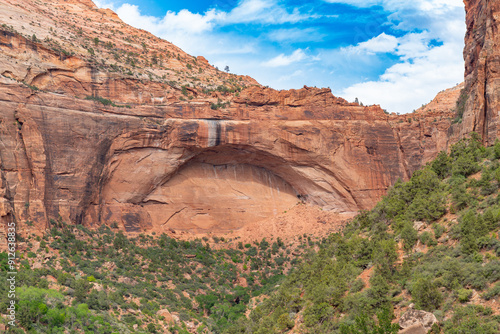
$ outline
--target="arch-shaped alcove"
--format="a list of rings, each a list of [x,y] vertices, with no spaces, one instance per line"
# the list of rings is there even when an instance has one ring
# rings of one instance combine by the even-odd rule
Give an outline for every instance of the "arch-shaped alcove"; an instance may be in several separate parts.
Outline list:
[[[144,148],[125,151],[116,156],[109,164],[108,175],[104,182],[99,209],[99,221],[109,224],[117,223],[130,232],[149,230],[161,231],[166,229],[189,230],[198,232],[235,230],[241,228],[247,223],[265,219],[284,212],[303,200],[322,205],[339,208],[339,211],[348,211],[349,204],[341,190],[335,189],[333,177],[319,166],[307,166],[289,162],[285,157],[279,156],[251,145],[222,144],[217,146],[176,149]]]

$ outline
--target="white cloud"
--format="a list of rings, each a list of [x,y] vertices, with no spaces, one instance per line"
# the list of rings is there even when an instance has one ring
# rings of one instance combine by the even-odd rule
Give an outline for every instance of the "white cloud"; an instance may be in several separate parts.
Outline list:
[[[168,31],[178,29],[192,33],[199,33],[209,31],[211,31],[218,20],[225,18],[225,13],[217,11],[213,9],[204,13],[203,15],[191,13],[190,11],[184,9],[176,13],[169,11],[161,21],[162,28]]]
[[[400,55],[402,60],[407,60],[413,58],[421,57],[425,57],[427,52],[432,48],[429,45],[432,39],[427,31],[420,33],[410,33],[402,37],[398,41],[398,46],[395,54]]]
[[[359,83],[347,88],[342,91],[342,97],[352,101],[357,97],[365,104],[380,104],[383,108],[393,112],[406,113],[418,108],[422,104],[430,101],[440,90],[451,87],[455,84],[463,81],[463,60],[460,52],[462,47],[460,44],[448,44],[441,46],[435,47],[419,57],[414,58],[410,57],[405,61],[388,68],[378,80]]]
[[[385,53],[394,52],[398,46],[398,40],[396,37],[383,33],[367,41],[359,43],[358,45],[345,48],[345,51],[357,53],[366,53],[370,54],[379,53]]]
[[[192,13],[185,8],[177,13],[169,11],[162,19],[156,17],[141,14],[138,6],[125,3],[115,11],[123,21],[151,32],[157,35],[162,35],[173,32],[183,32],[191,34],[198,34],[212,30],[217,21],[222,19],[226,16],[224,12],[219,12],[214,9],[208,11],[203,14]]]
[[[276,67],[287,66],[293,63],[295,63],[304,60],[306,57],[306,55],[302,49],[296,49],[291,55],[287,56],[285,54],[281,54],[261,64],[264,66],[269,67]]]
[[[350,5],[362,8],[370,7],[372,6],[381,4],[382,0],[324,0],[325,2],[332,3],[341,3]]]
[[[453,0],[324,0],[325,2],[332,3],[338,3],[350,5],[361,8],[371,7],[376,5],[381,6],[389,10],[394,10],[412,8],[425,11],[432,11],[455,8],[463,8],[463,4],[461,1]]]
[[[209,10],[202,14],[197,13],[193,13],[185,9],[178,12],[169,11],[162,17],[151,16],[142,14],[138,6],[125,3],[119,6],[107,0],[97,0],[95,4],[102,8],[106,7],[115,11],[122,20],[132,26],[146,30],[157,36],[169,41],[191,54],[207,56],[221,54],[250,54],[255,53],[255,42],[245,37],[228,34],[218,34],[215,30],[220,26],[224,25],[229,13],[214,9]]]
[[[366,104],[380,104],[389,111],[408,112],[431,100],[437,92],[463,80],[463,67],[462,52],[465,29],[463,3],[457,0],[323,0],[332,3],[342,3],[362,7],[379,5],[392,14],[379,22],[367,22],[365,27],[353,32],[361,41],[349,47],[334,49],[327,46],[324,50],[312,49],[301,46],[290,54],[283,52],[282,45],[309,42],[321,42],[333,36],[320,33],[324,26],[299,23],[326,16],[317,15],[313,12],[286,8],[280,0],[241,0],[236,7],[229,11],[213,9],[198,14],[187,10],[168,12],[161,18],[141,14],[140,7],[131,4],[114,5],[111,0],[95,0],[96,5],[113,9],[128,24],[148,31],[173,43],[193,55],[202,55],[221,68],[228,64],[234,73],[249,74],[262,83],[279,89],[298,88],[305,84],[311,86],[330,86],[341,96],[351,100],[357,97]],[[236,24],[254,24],[258,26],[271,25],[273,29],[263,33],[259,31],[260,37],[234,30],[220,29]],[[392,65],[395,57],[399,57],[399,62],[387,68],[387,55],[391,55]],[[278,55],[271,59],[264,58],[270,54]],[[283,44],[277,47],[276,42]]]
[[[296,77],[302,76],[305,73],[301,70],[297,70],[292,73],[293,74],[285,75],[284,75],[278,78],[278,81],[288,81]]]
[[[99,8],[108,8],[113,10],[117,9],[116,8],[113,2],[110,2],[106,0],[93,0],[94,4]]]
[[[387,11],[392,13],[388,18],[388,25],[396,31],[411,31],[420,30],[420,32],[409,32],[400,37],[391,36],[383,33],[376,37],[353,46],[343,49],[344,53],[357,57],[351,62],[355,64],[365,62],[369,65],[376,62],[377,53],[388,53],[399,57],[399,62],[388,68],[377,79],[353,84],[346,88],[340,89],[340,95],[349,100],[354,100],[357,96],[364,104],[378,104],[392,112],[408,113],[429,101],[442,89],[449,88],[463,80],[463,61],[462,57],[463,39],[465,32],[463,2],[454,0],[370,0],[366,1],[356,0],[324,0],[331,3],[342,3],[360,7],[369,7],[375,5],[380,5]]]
[[[429,11],[443,10],[447,10],[451,8],[463,8],[463,4],[462,1],[452,0],[419,0],[421,1],[416,1],[417,5],[418,5],[420,10]]]
[[[176,12],[169,11],[161,18],[142,14],[138,6],[127,3],[117,6],[110,0],[96,0],[96,6],[113,9],[124,22],[138,28],[144,29],[171,42],[190,53],[195,55],[240,54],[252,54],[256,52],[256,44],[260,42],[250,37],[229,33],[218,33],[216,29],[229,25],[242,23],[246,24],[251,23],[268,24],[296,23],[316,16],[301,14],[297,8],[289,11],[275,0],[243,0],[229,12],[211,9],[203,13],[193,13],[186,9]],[[296,35],[301,34],[297,30]],[[304,36],[308,33],[304,32]]]
[[[304,29],[296,28],[289,28],[287,29],[280,29],[274,30],[268,33],[265,37],[273,41],[282,42],[306,42],[313,41],[315,42],[322,41],[326,35],[318,32],[315,28],[302,28]]]
[[[310,18],[312,16],[301,14],[297,8],[294,8],[292,12],[287,11],[286,9],[278,4],[276,0],[243,0],[240,4],[228,13],[224,20],[225,23],[245,23],[256,22],[268,24],[296,23]]]
[[[168,11],[162,19],[155,17],[141,14],[138,6],[125,3],[118,7],[104,0],[97,0],[96,4],[100,7],[106,6],[115,10],[122,20],[134,26],[139,26],[143,28],[155,29],[157,32],[177,30],[195,33],[212,30],[214,26],[223,26],[232,24],[249,23],[271,24],[294,23],[305,20],[315,16],[301,14],[296,7],[290,12],[278,4],[276,0],[267,1],[261,0],[244,0],[240,2],[238,6],[228,12],[212,9],[207,11],[202,14],[197,13],[193,13],[186,9],[176,12]]]

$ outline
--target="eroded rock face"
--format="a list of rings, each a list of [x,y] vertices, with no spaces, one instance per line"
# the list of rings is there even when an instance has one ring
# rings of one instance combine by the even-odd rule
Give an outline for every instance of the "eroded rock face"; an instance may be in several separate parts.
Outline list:
[[[431,114],[389,117],[380,109],[345,105],[316,105],[313,99],[300,107],[262,106],[248,111],[266,119],[242,120],[236,116],[246,110],[239,104],[224,110],[192,107],[188,103],[178,106],[129,108],[105,107],[96,102],[42,92],[33,92],[22,84],[5,79],[2,88],[1,138],[6,148],[0,151],[5,182],[4,201],[11,214],[21,221],[32,220],[37,228],[43,229],[49,220],[61,216],[63,220],[93,226],[116,223],[131,232],[173,227],[180,229],[232,229],[240,227],[246,221],[285,210],[300,200],[320,205],[325,209],[340,212],[354,212],[372,207],[398,178],[406,179],[415,170],[445,147],[449,118],[442,114]],[[214,177],[217,171],[221,171],[221,178]],[[148,113],[163,116],[146,117]],[[188,118],[199,113],[201,118]],[[318,91],[310,89],[314,97]]]
[[[457,108],[457,101],[459,98],[461,93],[465,86],[464,83],[461,83],[456,86],[442,91],[438,93],[434,99],[427,104],[416,110],[417,113],[426,112],[451,112],[455,113]]]
[[[226,231],[238,229],[249,223],[267,218],[288,210],[298,202],[298,195],[291,185],[275,174],[265,168],[244,164],[233,164],[215,165],[207,163],[189,162],[169,180],[157,188],[143,200],[147,216],[150,217],[152,226],[167,226],[175,230],[182,229],[188,229],[195,232],[204,232],[214,230]],[[110,208],[111,213],[117,211]]]
[[[407,329],[411,328],[413,330],[407,332],[409,333],[418,330],[419,325],[423,327],[426,332],[430,330],[434,323],[437,323],[437,318],[432,313],[421,310],[414,309],[412,304],[408,310],[408,311],[403,314],[400,319],[399,324],[402,329]]]
[[[462,123],[452,127],[450,133],[453,140],[463,137],[473,131],[477,132],[482,137],[485,144],[489,145],[493,144],[500,134],[500,34],[498,30],[500,18],[500,2],[484,0],[464,0],[467,13],[466,17],[467,29],[464,52],[465,66],[465,88],[463,97],[466,102],[464,106]]]
[[[23,20],[32,20],[35,24],[25,28],[29,35],[22,36],[12,28],[0,32],[0,212],[3,224],[15,220],[24,232],[43,231],[53,219],[92,226],[115,223],[129,233],[175,229],[203,231],[237,229],[246,223],[281,213],[301,200],[334,212],[349,213],[372,208],[398,178],[405,179],[448,146],[447,133],[453,114],[447,111],[428,110],[402,116],[388,115],[378,106],[364,107],[333,96],[330,90],[306,87],[297,90],[279,91],[259,86],[253,79],[216,71],[203,57],[193,58],[169,43],[126,25],[110,12],[97,9],[88,1],[51,0],[47,2],[22,1],[24,6],[17,6],[14,0],[0,3],[0,17],[13,25]],[[96,42],[92,31],[104,24],[124,34],[102,35]],[[196,75],[199,80],[195,84],[185,80]],[[132,52],[136,59],[124,58]],[[71,23],[60,20],[71,16]],[[30,37],[36,31],[37,38]]]
[[[418,323],[418,324],[413,325],[399,331],[398,334],[427,334],[428,332],[422,324]]]

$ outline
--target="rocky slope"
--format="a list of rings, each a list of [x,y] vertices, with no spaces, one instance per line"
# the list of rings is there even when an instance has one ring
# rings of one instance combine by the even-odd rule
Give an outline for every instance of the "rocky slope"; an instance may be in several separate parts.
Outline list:
[[[438,93],[436,97],[431,101],[415,111],[416,113],[427,112],[448,112],[455,113],[457,108],[457,102],[464,88],[464,83],[461,83],[456,86],[442,91]]]
[[[0,4],[0,21],[5,22],[0,33],[0,141],[1,145],[0,215],[4,224],[14,219],[27,231],[42,231],[51,221],[61,220],[93,227],[102,224],[116,225],[130,233],[176,229],[204,232],[234,230],[253,221],[272,217],[303,201],[340,213],[351,213],[372,207],[398,178],[405,179],[448,146],[448,134],[453,112],[438,110],[419,112],[402,116],[388,115],[378,106],[363,107],[333,96],[330,90],[305,87],[299,90],[277,91],[262,87],[251,78],[220,72],[201,57],[193,58],[176,47],[145,32],[125,25],[113,12],[96,8],[90,1],[7,1]]]

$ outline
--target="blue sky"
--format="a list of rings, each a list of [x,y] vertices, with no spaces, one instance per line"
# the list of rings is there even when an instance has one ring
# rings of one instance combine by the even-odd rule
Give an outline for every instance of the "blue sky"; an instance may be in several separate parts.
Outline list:
[[[191,55],[202,55],[212,64],[222,69],[227,65],[232,73],[252,76],[262,84],[277,89],[300,88],[304,86],[330,87],[335,95],[352,101],[357,97],[365,104],[379,104],[390,112],[407,113],[428,102],[440,91],[463,81],[464,66],[462,54],[465,29],[465,10],[461,0],[313,0],[309,1],[285,0],[227,0],[205,1],[117,0],[93,0],[99,7],[112,8],[127,24],[147,30],[175,44]]]

